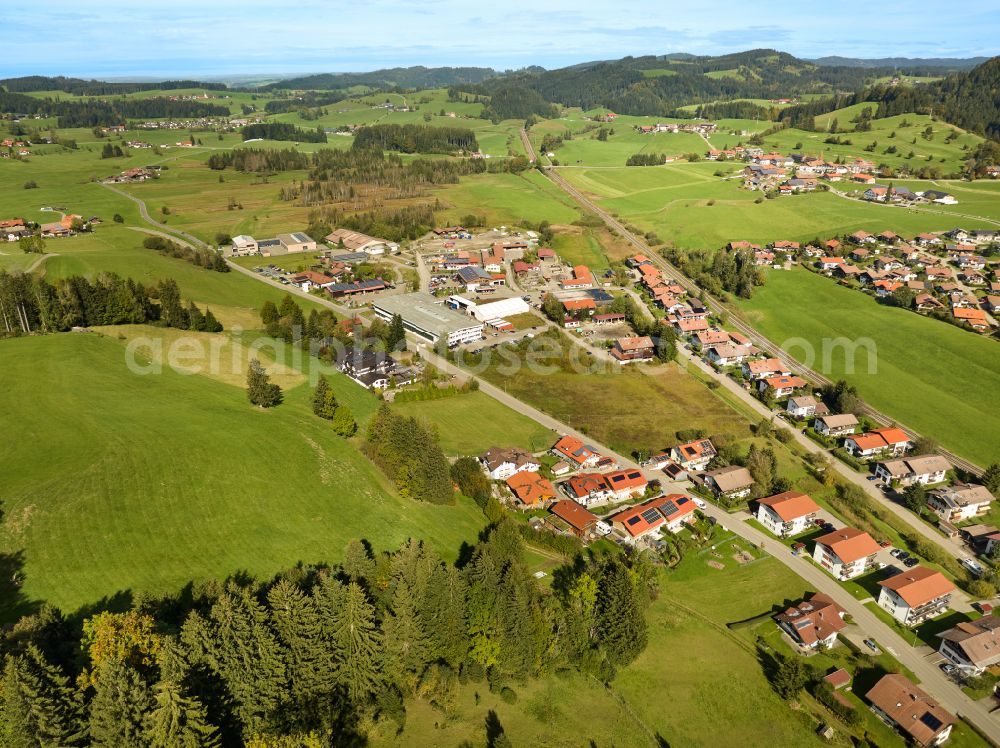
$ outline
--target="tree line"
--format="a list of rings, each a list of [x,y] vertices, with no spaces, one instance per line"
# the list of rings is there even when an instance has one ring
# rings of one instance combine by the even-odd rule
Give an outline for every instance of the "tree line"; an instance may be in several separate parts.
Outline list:
[[[77,96],[96,96],[119,95],[154,90],[199,89],[219,91],[229,90],[225,84],[190,80],[181,80],[146,82],[112,82],[56,76],[52,77],[35,75],[0,80],[0,86],[11,92],[61,91]]]
[[[370,421],[366,437],[365,453],[394,483],[400,494],[406,497],[437,504],[448,504],[454,502],[454,492],[451,481],[449,464],[440,446],[437,435],[433,428],[414,418],[404,416],[392,410],[387,404],[383,404]]]
[[[229,273],[230,269],[221,252],[210,248],[198,248],[182,244],[160,236],[147,236],[143,242],[143,246],[148,249],[152,249],[176,258],[182,259],[194,265],[218,272]]]
[[[480,149],[474,133],[470,128],[437,126],[414,124],[376,124],[359,128],[356,132],[352,146],[353,150],[366,150],[371,149],[395,151],[406,153],[441,153],[450,154],[458,151],[475,152]]]
[[[0,334],[6,336],[67,331],[75,327],[149,323],[182,329],[216,332],[224,329],[209,308],[202,312],[193,302],[183,305],[179,287],[174,279],[165,279],[147,287],[132,279],[124,279],[113,273],[102,273],[92,280],[78,274],[51,283],[44,278],[19,272],[0,271]]]
[[[551,594],[543,594],[526,569],[520,533],[511,521],[501,518],[459,565],[446,564],[434,550],[413,539],[393,553],[373,553],[363,541],[350,541],[340,565],[297,566],[266,582],[245,577],[199,584],[164,599],[138,595],[128,611],[98,613],[78,624],[48,605],[5,632],[3,674],[0,684],[0,738],[11,748],[43,745],[166,748],[186,746],[362,745],[371,729],[403,730],[407,699],[425,701],[446,718],[454,715],[462,690],[485,687],[512,701],[521,682],[575,668],[608,680],[642,651],[646,642],[645,608],[656,592],[654,572],[644,556],[581,557],[561,570]]]
[[[724,291],[747,299],[752,297],[755,287],[764,285],[767,277],[762,270],[755,265],[753,253],[748,250],[724,248],[715,251],[705,250],[681,250],[674,248],[668,248],[663,251],[664,256],[683,273],[694,280],[699,287],[716,296],[721,296]]]
[[[264,122],[244,126],[241,130],[241,134],[244,140],[261,139],[280,141],[315,142],[327,142],[327,136],[322,127],[311,130],[302,129],[288,123],[278,122]]]
[[[61,128],[106,126],[119,125],[130,119],[151,119],[174,118],[186,119],[209,117],[224,117],[230,114],[227,107],[195,101],[175,100],[162,97],[154,97],[142,99],[89,100],[75,101],[33,97],[18,93],[12,93],[0,90],[0,112],[51,117],[57,117],[57,126]]]

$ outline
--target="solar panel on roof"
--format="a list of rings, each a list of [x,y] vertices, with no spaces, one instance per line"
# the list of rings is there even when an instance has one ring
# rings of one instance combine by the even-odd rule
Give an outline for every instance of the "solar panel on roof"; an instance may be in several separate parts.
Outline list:
[[[631,526],[636,524],[642,519],[638,516],[633,516],[627,520],[627,524]]]
[[[647,523],[651,524],[657,521],[659,517],[658,511],[654,508],[649,508],[642,512],[641,516]]]
[[[943,724],[941,720],[929,712],[925,712],[920,718],[920,721],[932,730],[937,731]]]
[[[622,475],[615,475],[611,477],[612,482],[617,483],[623,481],[626,477]]]
[[[672,501],[668,501],[662,506],[660,510],[667,518],[678,511],[677,505]]]

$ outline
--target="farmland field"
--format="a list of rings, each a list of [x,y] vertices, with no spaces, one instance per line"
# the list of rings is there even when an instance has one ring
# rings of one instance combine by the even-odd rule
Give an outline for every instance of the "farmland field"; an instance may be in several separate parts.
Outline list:
[[[819,352],[824,340],[844,337],[852,340],[871,339],[877,347],[877,373],[869,373],[866,354],[860,354],[853,373],[848,371],[842,350],[831,357],[831,369],[823,371],[818,357],[814,366],[833,379],[844,378],[856,385],[863,398],[873,406],[915,430],[938,439],[942,445],[983,466],[1000,458],[1000,412],[990,404],[1000,402],[1000,346],[995,342],[938,321],[927,319],[908,311],[879,305],[870,297],[842,287],[830,279],[803,270],[770,272],[765,286],[758,288],[752,300],[739,303],[744,316],[762,333],[797,356],[805,355],[799,341],[805,341]]]
[[[944,212],[923,212],[850,200],[826,192],[780,197],[759,202],[760,193],[740,189],[739,180],[723,180],[711,175],[718,168],[731,169],[732,165],[707,163],[681,164],[655,167],[639,167],[615,169],[562,169],[560,173],[577,187],[593,196],[602,207],[646,231],[654,231],[661,239],[681,247],[718,247],[738,238],[761,243],[782,239],[804,241],[852,232],[861,229],[875,233],[888,229],[909,237],[919,232],[949,229],[959,220]],[[994,225],[990,221],[962,218],[961,223],[971,228],[988,228]]]
[[[2,547],[5,552],[24,551],[24,596],[70,609],[123,595],[177,590],[186,583],[243,572],[265,577],[296,563],[337,560],[349,538],[368,538],[376,548],[392,549],[412,535],[427,539],[452,559],[463,541],[473,541],[483,521],[479,510],[469,502],[448,508],[401,500],[352,442],[334,436],[325,422],[310,416],[308,388],[301,385],[286,391],[287,402],[272,411],[255,410],[246,401],[243,388],[198,375],[183,375],[164,368],[162,375],[136,376],[126,368],[124,344],[107,336],[69,333],[5,341],[5,386],[0,403],[8,422],[20,424],[18,440],[6,440],[0,450],[0,480],[4,487]],[[338,377],[337,387],[360,389]],[[5,622],[18,611],[3,610]]]

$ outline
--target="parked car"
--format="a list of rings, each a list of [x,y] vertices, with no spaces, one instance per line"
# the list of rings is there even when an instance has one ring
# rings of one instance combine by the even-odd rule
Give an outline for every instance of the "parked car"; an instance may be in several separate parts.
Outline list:
[[[964,558],[959,562],[968,570],[973,574],[978,577],[982,576],[984,569],[982,565],[977,561],[971,558]]]
[[[695,497],[694,502],[699,509],[703,510],[707,508],[707,503],[702,499]]]
[[[818,518],[814,520],[814,525],[821,528],[825,526],[826,522],[825,520]]]
[[[871,481],[875,481],[877,480],[877,476],[873,475],[870,475],[866,477],[866,480]]]
[[[890,551],[890,555],[895,558],[899,559],[901,555],[903,552],[901,549],[895,548]]]
[[[911,568],[919,564],[919,559],[912,557],[906,559],[903,563],[907,568]]]
[[[958,668],[954,664],[948,663],[942,663],[939,668],[946,674],[951,675],[957,672]]]
[[[872,639],[864,639],[864,643],[872,652],[877,654],[880,653],[880,649]]]
[[[879,542],[879,546],[882,548],[888,548],[891,546],[891,542],[883,540]]]

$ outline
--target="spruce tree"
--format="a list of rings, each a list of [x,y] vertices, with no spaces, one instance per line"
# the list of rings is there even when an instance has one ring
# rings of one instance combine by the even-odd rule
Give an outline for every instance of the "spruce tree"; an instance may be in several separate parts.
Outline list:
[[[389,328],[386,344],[388,351],[406,351],[406,344],[405,331],[401,315],[396,314],[392,317]]]
[[[247,393],[249,401],[258,407],[265,408],[276,406],[282,402],[282,390],[277,384],[271,382],[269,376],[257,359],[252,359],[249,364],[247,378]]]
[[[323,412],[326,402],[326,398],[330,388],[326,377],[320,376],[313,394],[312,408],[315,415],[323,417]]]
[[[178,683],[172,680],[166,680],[157,684],[154,689],[155,708],[147,717],[145,729],[146,745],[150,748],[214,748],[220,744],[216,728],[209,723],[204,709],[198,700],[187,696]]]
[[[29,644],[25,654],[8,656],[4,672],[3,705],[3,722],[5,745],[11,748],[34,748],[38,746],[79,746],[85,743],[86,732],[79,704],[75,698],[67,677],[47,661],[35,644]]]
[[[382,655],[382,671],[406,694],[411,694],[430,659],[427,636],[418,614],[416,599],[410,586],[405,583],[400,583],[396,586],[391,613],[383,623],[384,648]]]
[[[379,653],[382,646],[382,638],[376,627],[374,610],[363,588],[355,582],[350,582],[346,587],[342,606],[333,612],[333,617],[329,624],[332,637],[333,652],[337,662],[336,673],[339,682],[345,689],[352,702],[362,704],[379,689],[381,678],[378,665]]]
[[[329,701],[334,689],[334,661],[324,639],[320,617],[315,600],[306,594],[300,587],[288,580],[281,580],[268,591],[267,599],[272,615],[275,631],[285,647],[291,698],[297,713],[295,717],[303,724],[314,724],[316,712],[324,702]]]
[[[90,706],[90,727],[91,745],[109,748],[142,748],[146,747],[145,721],[153,706],[152,696],[147,685],[135,669],[124,663],[109,660],[100,667],[97,673],[95,686],[96,692]]]
[[[638,602],[633,582],[627,568],[620,562],[613,560],[606,564],[599,584],[597,613],[599,638],[608,660],[618,666],[630,664],[645,648],[647,638],[646,621]]]
[[[347,543],[342,564],[345,573],[352,581],[361,582],[371,579],[375,571],[375,563],[364,543],[357,539],[351,539]]]
[[[438,565],[432,573],[422,605],[422,618],[426,623],[433,658],[445,661],[453,668],[457,668],[465,659],[468,652],[469,642],[467,629],[466,604],[467,585],[461,571],[453,566]]]
[[[268,613],[247,588],[232,586],[213,603],[207,622],[195,611],[184,624],[182,638],[195,661],[205,665],[221,677],[235,703],[234,711],[248,733],[257,730],[273,715],[287,688],[287,681],[283,647],[271,629]]]

